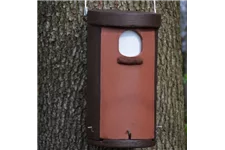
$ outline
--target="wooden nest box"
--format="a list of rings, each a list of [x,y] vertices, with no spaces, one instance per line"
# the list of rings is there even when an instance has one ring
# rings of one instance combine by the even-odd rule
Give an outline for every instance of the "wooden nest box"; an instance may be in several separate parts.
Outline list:
[[[157,59],[157,35],[161,22],[161,18],[160,14],[144,12],[110,11],[100,11],[94,10],[88,12],[87,23],[88,21],[88,76],[87,115],[86,122],[88,143],[100,146],[111,147],[128,147],[132,148],[139,147],[149,147],[155,145],[156,127],[156,107]]]

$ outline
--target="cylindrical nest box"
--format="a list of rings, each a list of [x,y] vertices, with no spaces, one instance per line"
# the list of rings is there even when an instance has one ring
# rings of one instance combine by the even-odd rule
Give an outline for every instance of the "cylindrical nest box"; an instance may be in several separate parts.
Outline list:
[[[108,10],[106,11],[102,10],[100,11],[94,10],[88,12],[88,16],[87,20],[88,24],[88,71],[87,118],[86,122],[88,143],[100,146],[111,147],[149,147],[155,145],[156,127],[156,97],[157,67],[157,39],[158,29],[161,23],[161,18],[160,14],[144,12],[116,11]]]

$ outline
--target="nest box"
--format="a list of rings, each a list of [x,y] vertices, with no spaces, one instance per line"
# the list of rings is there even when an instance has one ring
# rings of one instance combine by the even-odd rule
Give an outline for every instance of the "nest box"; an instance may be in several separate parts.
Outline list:
[[[111,147],[149,147],[155,145],[156,129],[156,86],[157,78],[156,74],[157,60],[157,39],[158,29],[161,23],[161,18],[160,14],[144,12],[112,11],[109,10],[105,11],[90,10],[87,17],[88,27],[88,78],[87,115],[86,122],[88,143],[100,146]]]

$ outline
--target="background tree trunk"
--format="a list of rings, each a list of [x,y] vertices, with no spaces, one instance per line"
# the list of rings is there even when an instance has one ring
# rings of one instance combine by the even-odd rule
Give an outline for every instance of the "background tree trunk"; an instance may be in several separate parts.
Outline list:
[[[65,150],[108,149],[106,148],[100,148],[92,146],[87,147],[85,123],[87,74],[87,24],[83,20],[83,1],[75,2],[39,1],[38,4],[38,150]],[[158,63],[157,110],[157,126],[162,126],[157,129],[157,145],[152,149],[163,150],[182,150],[186,149],[186,139],[184,125],[184,105],[182,69],[181,41],[180,34],[180,10],[179,2],[176,1],[162,2],[157,2],[157,12],[162,14],[162,25],[159,31],[158,54]],[[116,2],[112,1],[96,2],[88,2],[89,9],[112,9],[146,11],[153,11],[153,2],[145,1]]]

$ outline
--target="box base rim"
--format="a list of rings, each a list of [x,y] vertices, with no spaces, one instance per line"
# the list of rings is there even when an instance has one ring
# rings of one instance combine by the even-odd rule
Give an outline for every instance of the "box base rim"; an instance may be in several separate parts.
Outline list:
[[[98,140],[88,139],[88,144],[99,146],[106,147],[123,148],[142,148],[155,146],[156,142],[155,139],[137,139],[139,140],[133,139],[135,140],[120,139],[116,140],[116,139],[111,140],[107,139]]]

